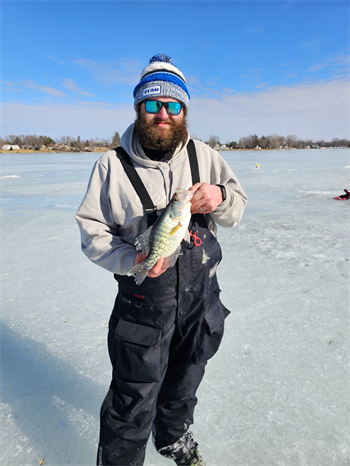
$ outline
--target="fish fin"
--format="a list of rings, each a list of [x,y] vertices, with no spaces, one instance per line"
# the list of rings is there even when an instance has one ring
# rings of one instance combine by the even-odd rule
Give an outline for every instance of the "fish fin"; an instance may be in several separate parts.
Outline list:
[[[181,251],[181,243],[174,252],[169,256],[165,258],[164,259],[164,263],[163,267],[166,268],[166,269],[174,266]]]
[[[134,266],[131,269],[127,274],[129,276],[134,276],[135,278],[135,284],[140,285],[144,280],[147,277],[149,270],[143,261],[141,263]]]
[[[135,247],[137,251],[142,253],[143,254],[148,255],[149,251],[149,243],[150,233],[152,229],[152,225],[143,233],[137,237],[135,243]]]
[[[183,239],[189,243],[190,243],[190,236],[189,231],[187,228],[184,235],[184,238]]]
[[[169,234],[171,236],[173,236],[182,226],[181,222],[180,222],[174,227],[173,227]]]

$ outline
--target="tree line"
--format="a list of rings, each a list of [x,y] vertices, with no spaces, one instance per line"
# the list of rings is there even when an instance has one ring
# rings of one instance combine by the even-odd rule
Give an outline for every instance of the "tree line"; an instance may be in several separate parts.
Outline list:
[[[224,145],[229,149],[253,149],[257,148],[266,149],[293,148],[299,149],[310,147],[350,147],[350,140],[345,138],[334,138],[330,141],[320,140],[314,141],[311,139],[301,139],[294,135],[280,136],[282,135],[274,134],[258,137],[255,133],[248,136],[242,137],[237,141],[227,141],[221,144],[219,136],[213,135],[205,142],[212,147],[219,147]],[[54,139],[48,136],[28,135],[9,135],[4,138],[0,138],[0,148],[4,145],[17,145],[22,149],[34,149],[49,148],[64,149],[81,151],[90,150],[92,151],[98,147],[114,148],[120,145],[120,137],[119,132],[115,132],[111,138],[107,139],[92,138],[86,139],[81,139],[80,137],[64,136]],[[194,139],[200,139],[195,135],[190,135]]]
[[[301,139],[294,135],[283,136],[276,134],[272,134],[268,136],[264,136],[258,137],[255,133],[248,136],[242,137],[237,141],[227,141],[225,144],[227,148],[234,149],[253,149],[257,148],[266,149],[293,148],[300,149],[310,147],[350,147],[350,140],[345,138],[340,139],[338,138],[334,138],[330,141],[320,140],[314,141],[311,139]],[[221,146],[220,139],[218,136],[212,135],[206,143],[212,147]]]
[[[114,148],[120,145],[120,136],[118,132],[117,132],[109,139],[101,139],[97,138],[81,139],[80,136],[76,137],[72,136],[64,136],[54,139],[48,136],[36,135],[8,135],[4,138],[0,137],[0,148],[4,145],[17,145],[22,149],[41,149],[44,145],[46,148],[53,147],[59,148],[59,146],[73,150],[85,151],[88,147],[92,150],[98,147]]]

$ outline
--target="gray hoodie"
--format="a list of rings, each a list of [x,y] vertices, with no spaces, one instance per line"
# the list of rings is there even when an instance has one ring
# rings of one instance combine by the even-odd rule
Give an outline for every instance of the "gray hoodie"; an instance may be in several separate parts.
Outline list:
[[[140,200],[114,151],[110,150],[97,160],[91,175],[86,194],[76,215],[81,234],[82,250],[91,261],[112,272],[121,275],[126,275],[132,267],[136,252],[134,245],[136,238],[147,229],[147,219]],[[137,139],[133,134],[133,125],[131,125],[122,136],[121,145],[130,156],[134,165],[157,209],[159,215],[166,206],[177,188],[187,189],[192,186],[191,173],[186,146],[177,148],[170,160],[163,162],[154,161],[147,158]],[[216,236],[216,223],[223,227],[234,227],[241,219],[248,199],[239,182],[221,155],[202,142],[195,140],[201,182],[212,184],[220,184],[226,187],[227,199],[212,213],[206,215],[209,229]]]

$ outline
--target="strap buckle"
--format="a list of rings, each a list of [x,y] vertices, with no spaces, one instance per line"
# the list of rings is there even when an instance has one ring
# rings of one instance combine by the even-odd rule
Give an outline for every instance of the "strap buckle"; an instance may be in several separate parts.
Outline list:
[[[147,215],[150,215],[154,213],[157,209],[157,208],[158,207],[154,206],[151,208],[146,208],[145,211]]]

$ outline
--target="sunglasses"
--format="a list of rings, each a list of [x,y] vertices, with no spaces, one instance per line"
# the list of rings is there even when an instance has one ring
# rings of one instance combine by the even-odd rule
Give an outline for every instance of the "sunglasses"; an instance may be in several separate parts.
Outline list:
[[[145,104],[145,108],[148,113],[155,114],[159,113],[163,106],[168,114],[169,115],[179,115],[181,111],[182,107],[182,104],[178,102],[163,102],[155,100],[148,100],[144,102]]]

